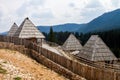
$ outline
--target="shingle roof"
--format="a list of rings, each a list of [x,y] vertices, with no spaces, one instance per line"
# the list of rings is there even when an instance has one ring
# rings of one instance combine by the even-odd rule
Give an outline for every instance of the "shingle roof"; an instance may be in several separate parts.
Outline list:
[[[63,50],[81,50],[82,48],[82,46],[77,38],[72,34],[70,34],[70,35],[63,45],[63,47],[62,45]]]
[[[29,19],[30,18],[25,18],[24,20],[18,29],[15,34],[16,37],[23,38],[45,38],[45,37],[35,26]]]
[[[83,48],[83,49],[77,56],[87,59],[93,61],[104,61],[117,60],[117,59],[113,53],[112,52],[103,41],[98,35],[92,35]]]
[[[14,36],[15,32],[17,31],[18,27],[16,23],[14,23],[8,32],[7,36]]]

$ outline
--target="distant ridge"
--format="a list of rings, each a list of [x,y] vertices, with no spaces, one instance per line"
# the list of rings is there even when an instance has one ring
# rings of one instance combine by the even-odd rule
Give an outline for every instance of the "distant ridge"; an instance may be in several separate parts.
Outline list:
[[[52,26],[54,28],[52,29],[56,32],[62,32],[60,31],[65,32],[66,31],[71,32],[75,32],[80,28],[85,26],[85,24],[79,24],[71,23],[68,23],[64,24],[56,25]],[[42,32],[50,33],[49,32],[51,26],[42,26],[38,26],[38,29]]]
[[[105,31],[115,29],[120,29],[120,9],[118,9],[107,13],[105,13],[102,15],[92,20],[91,22],[87,23],[85,27],[84,28],[82,27],[78,29],[78,32],[84,32],[82,33],[90,32],[94,32]]]
[[[88,23],[84,24],[81,24],[69,23],[57,25],[52,26],[54,28],[52,29],[56,32],[61,32],[59,31],[66,32],[64,31],[73,32],[77,32],[81,33],[82,31],[82,33],[93,32],[97,32],[110,30],[115,29],[120,29],[120,9],[115,10],[110,12],[105,13],[102,15],[94,19]],[[51,26],[38,26],[36,27],[42,32],[50,33],[49,32]]]
[[[63,31],[64,33],[65,31],[72,32],[81,32],[79,33],[83,32],[81,33],[94,32],[105,31],[115,29],[120,29],[120,9],[118,9],[107,13],[105,13],[102,15],[94,19],[88,23],[84,24],[79,24],[71,23],[59,25],[52,26],[54,31],[57,32]],[[43,32],[44,32],[48,33],[50,28],[50,26],[38,26],[38,29],[42,31]]]
[[[8,33],[8,31],[1,33],[0,34],[1,35],[7,35]]]

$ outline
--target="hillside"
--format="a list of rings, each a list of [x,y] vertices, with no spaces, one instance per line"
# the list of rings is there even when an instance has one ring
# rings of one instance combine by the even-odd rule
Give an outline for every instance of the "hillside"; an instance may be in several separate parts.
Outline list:
[[[91,32],[98,31],[96,32],[101,31],[105,31],[115,29],[120,29],[120,9],[118,9],[107,13],[105,13],[102,15],[92,20],[91,22],[87,23],[85,27],[84,28],[80,27],[82,28],[79,28],[78,32],[83,32],[83,33],[87,32]]]
[[[8,31],[5,32],[1,33],[0,34],[1,35],[7,35]]]
[[[8,50],[4,49],[0,49],[0,80],[67,80],[67,79],[51,70],[42,65],[38,63],[34,60],[33,60],[22,54],[16,51]]]
[[[65,31],[72,32],[81,32],[79,33],[83,32],[81,33],[94,32],[105,31],[115,29],[120,29],[120,21],[119,23],[120,19],[120,9],[115,10],[110,12],[105,13],[102,15],[94,19],[88,23],[84,24],[67,23],[65,24],[54,25],[52,26],[54,31],[55,32],[62,32],[60,31],[65,32]],[[50,28],[51,26],[37,26],[38,29],[42,32],[49,33]],[[0,34],[5,35],[8,33],[6,32]]]
[[[72,32],[82,32],[83,33],[92,32],[99,31],[97,32],[101,31],[105,31],[115,29],[120,29],[120,21],[119,23],[120,19],[120,9],[115,10],[110,12],[105,13],[102,15],[94,19],[88,23],[84,24],[76,24],[72,23],[59,25],[52,26],[54,31],[57,32],[63,31],[64,33],[65,31]],[[48,33],[50,29],[50,26],[38,26],[38,28],[40,31]]]
[[[56,32],[62,32],[60,31],[64,32],[68,31],[69,32],[74,32],[78,30],[80,28],[85,26],[85,24],[80,24],[68,23],[70,24],[66,24],[56,25],[52,26],[53,27],[53,30]],[[37,26],[38,30],[40,30],[42,32],[49,33],[50,28],[51,26],[42,26]],[[3,35],[7,35],[8,31],[5,32],[1,33],[0,34]]]
[[[68,23],[70,24],[66,24],[56,25],[52,26],[54,31],[55,32],[62,32],[60,31],[64,32],[66,31],[70,32],[74,32],[78,30],[80,28],[85,26],[85,24],[80,24]],[[51,26],[38,26],[38,29],[42,32],[49,33],[50,28]]]

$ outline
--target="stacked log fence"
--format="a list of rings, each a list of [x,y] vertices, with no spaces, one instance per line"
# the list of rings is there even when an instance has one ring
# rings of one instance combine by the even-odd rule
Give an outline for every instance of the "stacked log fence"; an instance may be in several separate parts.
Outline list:
[[[0,40],[0,44],[2,44],[1,42],[6,43],[9,45],[9,44],[13,44],[15,46],[21,46],[25,48],[21,51],[21,49],[16,49],[19,51],[26,53],[24,54],[29,54],[31,57],[35,59],[39,62],[53,70],[62,74],[65,76],[71,76],[71,72],[82,77],[83,77],[88,80],[120,80],[120,71],[115,71],[114,69],[106,68],[102,68],[97,65],[90,63],[92,62],[87,62],[87,60],[85,64],[73,61],[74,60],[70,60],[65,57],[50,51],[40,46],[35,43],[33,43],[27,40],[18,38],[16,37],[0,36]],[[81,78],[72,78],[68,77],[71,79],[75,80],[79,80]],[[58,71],[57,67],[60,67],[61,66],[65,69],[59,69]],[[8,45],[8,47],[6,45],[6,48],[11,48]],[[92,65],[88,65],[87,63],[91,64]],[[51,62],[46,62],[46,61],[50,61]],[[4,45],[0,46],[0,49],[2,46]],[[56,64],[58,65],[55,65]]]

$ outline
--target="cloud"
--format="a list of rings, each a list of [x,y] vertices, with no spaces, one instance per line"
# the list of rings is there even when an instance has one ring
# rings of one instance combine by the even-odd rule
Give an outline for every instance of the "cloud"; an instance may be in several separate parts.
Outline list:
[[[99,8],[95,9],[94,8],[90,8],[86,10],[81,12],[81,16],[83,16],[83,21],[87,23],[94,19],[95,18],[96,18],[102,14],[103,14],[104,10],[103,8]],[[89,14],[89,15],[88,16],[88,14]]]
[[[100,4],[99,0],[90,0],[86,7],[87,8],[97,8],[102,7],[101,2]]]
[[[54,18],[54,17],[53,13],[49,10],[45,11],[46,10],[43,11],[39,13],[40,12],[32,14],[32,17],[45,19],[49,19]]]
[[[104,4],[99,1],[101,0],[88,0],[88,2],[84,8],[86,10],[81,11],[80,13],[83,18],[82,21],[86,23],[90,22],[90,21],[99,16],[103,14],[106,10],[103,5]]]
[[[46,0],[30,0],[29,4],[37,6],[36,5],[38,6],[39,5],[44,5]]]
[[[90,21],[98,16],[99,16],[104,13],[115,9],[120,8],[120,0],[86,0],[6,0],[1,0],[0,5],[0,32],[3,32],[9,30],[14,21],[15,22],[19,25],[20,25],[22,21],[23,21],[25,17],[30,17],[30,18],[36,26],[37,25],[53,25],[67,23],[85,23]]]
[[[34,10],[38,10],[36,9],[43,7],[46,0],[30,0],[25,2],[17,9],[16,13],[17,11],[17,14],[22,16],[26,14],[28,14],[34,11]]]
[[[120,0],[111,0],[112,4],[115,10],[115,8],[120,8]]]
[[[0,12],[0,22],[2,18],[2,14],[3,15],[1,11]]]
[[[37,10],[37,12],[33,12],[31,15],[31,16],[36,24],[37,25],[45,25],[50,24],[50,21],[55,18],[52,12],[52,11],[49,10],[49,9],[45,9],[38,12]],[[43,24],[40,24],[41,23]]]
[[[74,3],[70,3],[69,6],[71,7],[75,7],[75,4]]]
[[[119,8],[120,8],[120,1],[118,0],[103,0],[105,1],[99,0],[101,2],[102,6],[103,9],[104,7],[105,11],[106,12],[111,11],[116,9]],[[119,4],[116,4],[117,3]]]

